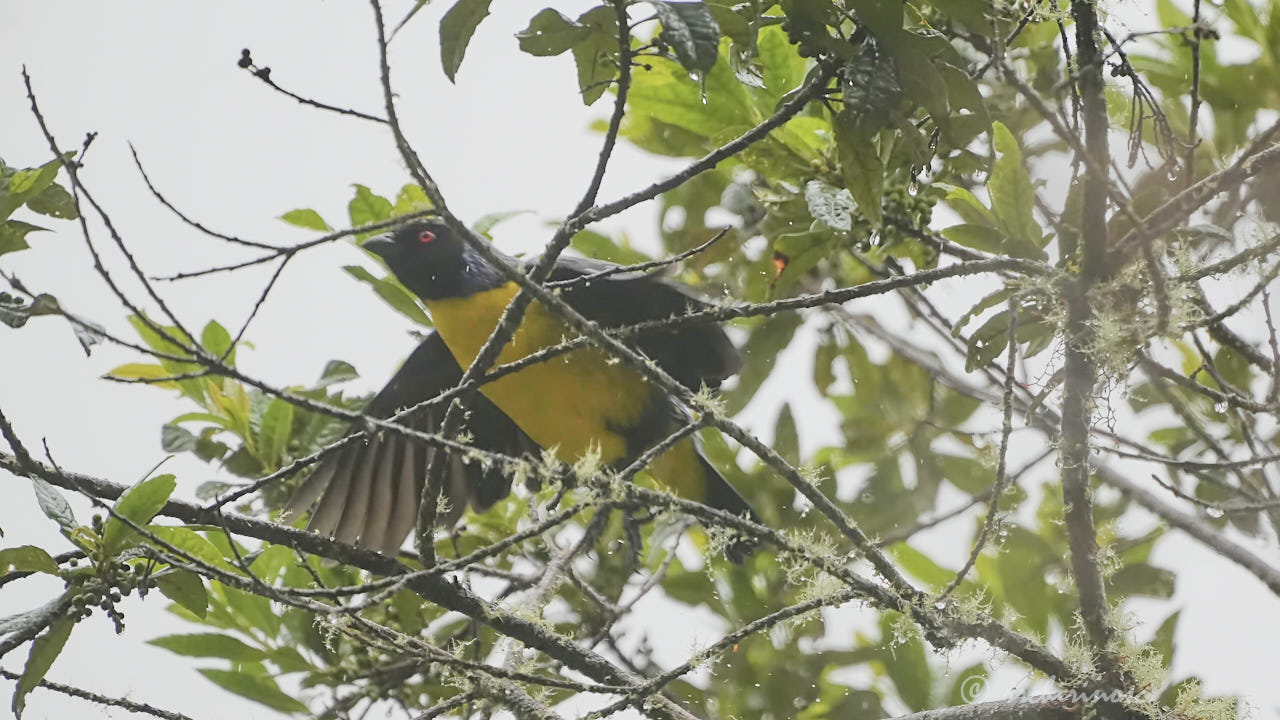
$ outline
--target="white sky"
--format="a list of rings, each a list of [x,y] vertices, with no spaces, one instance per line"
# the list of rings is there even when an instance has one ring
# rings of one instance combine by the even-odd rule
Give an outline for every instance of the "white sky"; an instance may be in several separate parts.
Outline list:
[[[377,114],[383,113],[369,6],[360,2],[82,3],[47,1],[6,4],[0,46],[0,151],[8,165],[23,166],[45,161],[50,155],[27,107],[19,71],[26,64],[46,116],[63,148],[77,148],[86,131],[99,132],[83,175],[150,275],[201,268],[250,255],[190,231],[150,198],[128,155],[134,143],[154,182],[186,213],[218,230],[272,243],[299,241],[309,235],[274,218],[293,208],[314,207],[335,227],[345,226],[352,181],[391,197],[408,178],[388,132],[379,125],[303,107],[271,91],[234,64],[245,46],[278,83],[305,96]],[[453,87],[440,71],[436,38],[443,1],[421,12],[391,45],[404,125],[459,215],[468,221],[495,210],[537,209],[498,228],[496,241],[508,251],[534,250],[550,235],[541,223],[575,204],[596,157],[599,139],[587,126],[608,111],[607,98],[590,110],[580,105],[570,56],[536,59],[520,54],[512,37],[540,5],[499,2],[481,27]],[[110,367],[140,359],[106,346],[86,360],[66,323],[39,317],[20,331],[0,329],[0,404],[30,446],[46,437],[57,461],[65,467],[131,483],[160,459],[159,426],[190,407],[160,391],[99,381]],[[293,262],[247,336],[258,348],[240,353],[241,366],[273,384],[311,381],[330,358],[346,359],[363,373],[353,390],[374,390],[412,348],[406,323],[340,269],[363,260],[360,252],[341,242],[303,255]],[[1280,704],[1273,657],[1280,626],[1275,600],[1250,576],[1175,533],[1160,544],[1154,562],[1179,569],[1179,676],[1198,671],[1212,693],[1243,693],[1267,715]],[[191,669],[222,662],[189,662],[143,642],[161,634],[199,631],[158,611],[164,601],[126,603],[127,633],[117,638],[101,614],[80,625],[48,678],[212,719],[279,716],[213,687]],[[29,235],[33,250],[5,256],[0,262],[35,291],[55,294],[65,306],[128,336],[124,310],[93,273],[83,241],[68,223],[57,223],[59,232]],[[267,269],[161,286],[180,317],[198,329],[216,307],[218,320],[234,332],[265,282]],[[29,543],[61,548],[54,526],[39,515],[25,481],[0,477],[0,522],[6,546]],[[600,196],[608,200],[669,173],[683,163],[645,155],[622,143]],[[767,437],[778,397],[797,399],[785,376],[807,372],[807,348],[798,346],[743,419]],[[801,436],[809,449],[833,438],[834,416],[809,393],[798,398]],[[0,592],[0,617],[42,603],[61,587],[58,582],[32,579]],[[95,707],[37,690],[30,696],[27,718],[96,716]],[[924,548],[955,564],[967,549],[967,523],[923,536]],[[652,242],[653,205],[647,205],[604,226],[631,229],[639,243]],[[217,473],[213,467],[177,457],[167,467],[179,474],[181,495]],[[110,268],[139,297],[118,255],[109,250]],[[833,627],[848,628],[859,612],[851,606],[833,619]],[[664,652],[677,662],[690,645],[684,639]],[[25,650],[5,658],[3,668],[19,670]],[[412,3],[389,6],[386,16],[397,21]],[[697,635],[705,643],[716,635],[704,627]],[[567,13],[591,2],[560,4]],[[1275,562],[1274,546],[1257,550]]]

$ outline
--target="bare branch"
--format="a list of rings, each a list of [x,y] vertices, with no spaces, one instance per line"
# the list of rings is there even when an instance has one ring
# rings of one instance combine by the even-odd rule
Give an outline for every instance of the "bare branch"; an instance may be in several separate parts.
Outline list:
[[[147,703],[142,703],[123,698],[111,697],[76,687],[46,680],[40,680],[38,687],[81,699],[103,706],[120,708],[130,712],[148,715],[166,720],[191,720],[190,716],[177,712],[161,709]],[[16,681],[20,678],[19,674],[0,668],[0,677]]]
[[[274,90],[302,104],[339,114],[384,124],[388,123],[386,119],[351,109],[338,107],[299,95],[280,86],[271,77],[271,69],[267,67],[260,67],[255,64],[248,49],[244,49],[237,63],[239,67],[246,69],[255,77]]]

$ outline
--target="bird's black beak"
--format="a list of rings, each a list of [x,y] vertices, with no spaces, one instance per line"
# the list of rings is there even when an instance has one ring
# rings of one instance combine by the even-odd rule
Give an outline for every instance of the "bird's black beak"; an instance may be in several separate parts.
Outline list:
[[[372,237],[365,242],[362,247],[366,250],[386,260],[390,260],[391,256],[395,253],[397,246],[390,233]]]

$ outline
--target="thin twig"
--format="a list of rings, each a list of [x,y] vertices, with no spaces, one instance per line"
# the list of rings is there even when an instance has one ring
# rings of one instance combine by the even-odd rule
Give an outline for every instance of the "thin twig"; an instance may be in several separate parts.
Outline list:
[[[133,701],[126,698],[111,697],[76,687],[46,680],[40,680],[38,687],[81,699],[108,707],[117,707],[130,712],[149,715],[166,720],[192,720],[190,716],[178,712],[161,709],[150,704]],[[0,668],[0,677],[16,681],[20,678],[19,674]]]
[[[1001,497],[1006,488],[1007,474],[1007,454],[1013,427],[1014,391],[1018,342],[1017,337],[1017,299],[1015,295],[1008,300],[1008,348],[1002,404],[1003,412],[1002,428],[995,481],[991,487],[988,509],[983,525],[966,561],[955,577],[938,596],[939,601],[945,600],[959,586],[976,562],[998,522]]]
[[[238,346],[252,321],[266,300],[288,263],[295,256],[292,254],[285,254],[257,299],[248,315],[226,350],[219,360],[225,363]]]
[[[656,260],[629,265],[623,265],[612,267],[592,273],[556,281],[548,281],[545,285],[549,288],[563,288],[578,285],[585,285],[597,280],[620,274],[643,273],[675,264],[703,252],[727,234],[731,227],[725,227],[718,232],[710,239],[694,247],[677,254]]]
[[[277,251],[277,247],[269,244],[246,240],[241,238],[216,232],[208,228],[186,215],[168,200],[154,185],[143,167],[135,147],[130,143],[130,149],[136,166],[150,192],[162,205],[176,215],[182,222],[204,234],[230,243],[258,249]]]
[[[1192,32],[1190,38],[1186,41],[1190,47],[1191,67],[1190,106],[1188,116],[1188,140],[1185,161],[1185,175],[1186,187],[1190,188],[1196,181],[1195,155],[1199,144],[1198,137],[1199,112],[1202,100],[1200,91],[1201,77],[1201,46],[1202,38],[1199,30],[1201,19],[1201,0],[1193,0]]]
[[[237,64],[248,71],[272,89],[302,104],[323,110],[384,124],[387,124],[387,120],[383,118],[351,109],[335,106],[299,95],[280,86],[271,77],[271,71],[269,67],[259,67],[253,62],[249,49],[244,49]]]

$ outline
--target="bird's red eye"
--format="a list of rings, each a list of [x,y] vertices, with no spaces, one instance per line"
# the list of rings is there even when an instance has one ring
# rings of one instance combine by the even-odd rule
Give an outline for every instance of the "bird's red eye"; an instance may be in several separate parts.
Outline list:
[[[436,237],[434,233],[428,230],[423,230],[419,235],[419,241],[424,244],[434,241]]]

